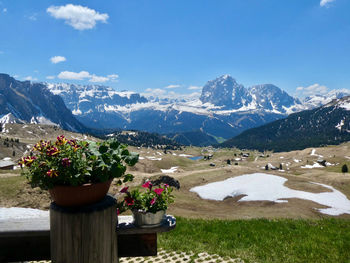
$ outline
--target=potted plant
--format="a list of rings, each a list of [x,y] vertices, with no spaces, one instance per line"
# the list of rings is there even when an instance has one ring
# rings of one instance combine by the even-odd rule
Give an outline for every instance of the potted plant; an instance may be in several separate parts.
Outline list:
[[[124,187],[120,192],[125,194],[122,204],[122,210],[130,209],[132,211],[134,218],[134,225],[141,227],[154,227],[160,225],[165,217],[165,213],[167,209],[169,204],[172,203],[174,198],[172,194],[173,189],[169,185],[165,184],[153,188],[152,182],[148,181],[142,185],[145,191],[140,191],[139,189],[135,189],[131,191],[128,190],[128,187]]]
[[[107,193],[111,183],[114,178],[118,179],[117,184],[134,180],[132,174],[125,174],[126,170],[126,165],[133,166],[138,160],[138,154],[131,153],[127,150],[127,146],[121,144],[114,139],[100,142],[94,142],[69,140],[62,135],[54,142],[42,140],[35,145],[28,156],[22,158],[19,163],[22,169],[22,175],[26,176],[33,187],[39,187],[49,191],[52,198],[58,205],[65,206],[74,206],[87,204],[96,202],[102,199]]]

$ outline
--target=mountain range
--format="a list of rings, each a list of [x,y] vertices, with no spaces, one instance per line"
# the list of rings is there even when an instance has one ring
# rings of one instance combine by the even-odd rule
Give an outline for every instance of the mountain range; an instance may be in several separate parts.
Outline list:
[[[332,91],[328,94],[311,96],[302,101],[291,96],[276,86],[271,84],[257,85],[247,88],[228,75],[223,75],[206,83],[203,87],[200,95],[196,97],[163,98],[146,96],[130,91],[117,91],[109,87],[97,85],[86,85],[42,83],[32,83],[28,81],[19,81],[5,74],[0,74],[0,123],[9,122],[26,122],[58,124],[65,129],[82,132],[99,129],[108,130],[114,129],[137,130],[164,134],[180,143],[199,146],[208,145],[234,137],[245,131],[286,117],[290,114],[313,108],[330,102],[330,100],[350,94],[350,90]]]
[[[248,130],[233,138],[226,141],[219,146],[224,147],[233,147],[249,149],[283,151],[299,150],[310,147],[316,147],[326,145],[335,145],[350,140],[350,96],[339,99],[335,99],[323,106],[311,110],[307,110],[291,114],[287,118],[275,121],[256,128]]]
[[[186,98],[167,100],[151,97],[145,97],[133,92],[119,92],[107,87],[94,85],[46,84],[49,90],[54,94],[61,96],[67,106],[79,121],[85,125],[94,128],[119,128],[131,130],[140,130],[165,134],[173,134],[185,132],[201,131],[211,136],[227,139],[239,134],[243,131],[284,117],[293,112],[299,111],[305,108],[299,100],[292,97],[274,85],[260,85],[246,88],[239,84],[230,75],[224,75],[214,80],[210,81],[205,85],[199,98]]]

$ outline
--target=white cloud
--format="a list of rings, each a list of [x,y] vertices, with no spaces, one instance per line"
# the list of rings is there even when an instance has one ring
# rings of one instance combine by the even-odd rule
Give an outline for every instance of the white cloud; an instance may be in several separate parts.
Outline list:
[[[202,87],[196,86],[191,86],[187,89],[190,90],[202,90]]]
[[[89,81],[92,82],[104,82],[109,81],[109,78],[107,77],[92,75]]]
[[[111,74],[106,76],[112,81],[117,81],[117,80],[119,77],[119,75],[117,74]]]
[[[302,96],[318,95],[323,95],[327,93],[328,89],[327,87],[316,83],[316,84],[311,85],[307,87],[301,87],[301,86],[296,88],[297,94],[300,94],[298,95]]]
[[[106,23],[109,17],[107,13],[103,14],[99,13],[93,9],[79,5],[68,4],[64,6],[51,6],[47,8],[47,12],[52,16],[57,19],[61,19],[65,20],[65,23],[73,27],[74,29],[81,30],[91,29],[95,27],[97,22]]]
[[[46,79],[53,80],[51,79],[55,79],[55,76],[46,76]]]
[[[66,61],[66,58],[62,56],[53,56],[55,57],[51,57],[50,60],[53,64],[55,64]]]
[[[39,79],[35,78],[31,77],[33,76],[28,76],[24,78],[24,80],[31,81],[36,81]]]
[[[169,85],[163,88],[168,89],[172,89],[179,88],[182,86],[180,85]]]
[[[67,71],[63,71],[62,73],[61,71],[57,77],[61,79],[76,80],[88,80],[89,82],[100,83],[106,82],[109,81],[116,81],[117,77],[120,77],[116,74],[112,74],[107,76],[98,76],[94,74],[90,74],[89,72],[85,71],[75,72]]]
[[[81,80],[85,79],[90,78],[90,73],[86,71],[81,71],[78,73],[76,72],[64,71],[59,73],[58,78],[63,79],[77,80]]]
[[[3,13],[7,13],[7,8],[3,8],[2,12],[3,10]]]
[[[326,6],[330,3],[333,2],[335,2],[335,0],[321,0],[320,3],[320,5],[321,7]]]

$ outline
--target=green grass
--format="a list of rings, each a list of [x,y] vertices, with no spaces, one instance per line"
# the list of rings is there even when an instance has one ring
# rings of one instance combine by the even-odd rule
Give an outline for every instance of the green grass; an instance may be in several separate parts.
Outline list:
[[[26,178],[23,176],[13,176],[15,177],[0,178],[0,200],[3,200],[15,198],[18,193],[19,190],[22,189],[26,182]]]
[[[339,219],[305,220],[279,219],[277,220],[255,219],[249,220],[215,220],[187,219],[179,217],[177,221],[176,229],[170,232],[159,235],[159,246],[167,250],[181,251],[198,253],[202,252],[235,258],[239,257],[247,262],[273,263],[306,262],[310,263],[335,262],[350,262],[350,221]]]
[[[326,167],[326,171],[331,172],[343,173],[342,172],[342,167],[345,163],[346,164],[350,172],[350,161],[346,161],[344,162],[340,162],[340,164],[336,166],[328,166]],[[349,171],[348,173],[344,173],[347,175],[350,175]]]

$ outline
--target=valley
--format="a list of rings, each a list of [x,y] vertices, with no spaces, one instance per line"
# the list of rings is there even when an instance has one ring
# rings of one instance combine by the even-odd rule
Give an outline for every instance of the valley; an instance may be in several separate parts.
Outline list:
[[[350,174],[341,172],[342,165],[347,164],[350,168],[350,143],[344,143],[340,145],[315,148],[309,148],[297,151],[275,153],[271,151],[266,152],[250,151],[242,151],[238,149],[203,147],[184,147],[178,150],[167,150],[148,147],[140,147],[130,146],[129,149],[140,154],[139,162],[128,171],[136,177],[130,185],[136,186],[148,179],[152,179],[167,175],[179,181],[181,188],[174,191],[177,201],[170,207],[169,213],[190,218],[248,219],[253,218],[325,218],[334,216],[321,213],[316,209],[327,208],[317,202],[296,198],[288,198],[286,202],[275,202],[266,200],[256,201],[238,202],[244,195],[237,195],[231,198],[226,198],[222,201],[207,200],[200,198],[197,193],[191,192],[191,188],[248,174],[260,173],[273,175],[288,179],[283,185],[290,189],[312,193],[323,193],[331,190],[313,183],[323,184],[333,187],[350,198]],[[50,201],[47,192],[29,186],[24,178],[20,176],[20,168],[8,171],[4,170],[0,171],[0,206],[5,207],[15,206],[47,209]],[[1,144],[1,159],[8,157],[17,162],[18,158],[30,148],[40,139],[52,140],[57,136],[63,134],[68,138],[100,140],[91,136],[64,131],[54,126],[31,124],[6,124],[5,128],[9,132],[1,134],[1,141],[6,137],[19,140],[20,146],[12,146],[22,150],[17,150],[16,157],[11,157],[7,148],[13,149]],[[119,188],[112,186],[111,194],[118,195]],[[188,158],[205,155],[205,159],[193,160]],[[340,218],[350,218],[350,213],[336,216]],[[323,160],[326,166],[321,165]]]

